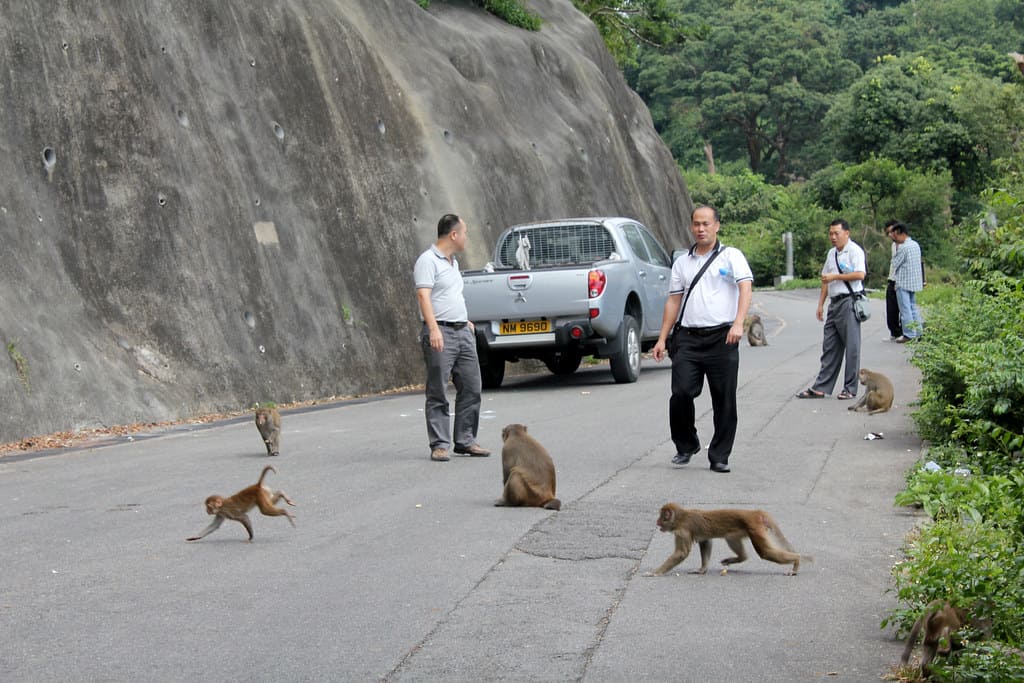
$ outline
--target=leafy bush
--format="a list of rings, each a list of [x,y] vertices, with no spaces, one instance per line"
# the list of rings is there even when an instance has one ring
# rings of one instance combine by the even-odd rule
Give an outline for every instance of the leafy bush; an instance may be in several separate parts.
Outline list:
[[[1022,462],[1024,411],[1024,282],[1002,276],[992,276],[985,281],[971,281],[962,286],[960,301],[953,305],[929,308],[928,331],[916,347],[912,362],[922,370],[922,389],[919,397],[920,407],[913,415],[921,437],[936,443],[949,443],[991,459],[979,462],[985,472],[1004,470]]]

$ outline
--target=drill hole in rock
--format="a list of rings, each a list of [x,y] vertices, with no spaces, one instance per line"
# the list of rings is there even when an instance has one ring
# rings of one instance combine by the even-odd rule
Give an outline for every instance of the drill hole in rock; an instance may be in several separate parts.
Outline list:
[[[284,130],[282,126],[276,122],[273,122],[273,130],[275,135],[279,140],[283,140],[285,135]]]

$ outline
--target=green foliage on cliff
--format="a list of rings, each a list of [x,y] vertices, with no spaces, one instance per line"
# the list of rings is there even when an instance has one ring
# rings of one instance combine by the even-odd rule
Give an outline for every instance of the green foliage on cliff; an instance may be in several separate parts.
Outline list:
[[[535,31],[540,29],[542,22],[540,17],[526,9],[519,0],[473,0],[476,4],[482,7],[487,11],[514,26],[525,29]],[[428,9],[432,0],[416,0],[418,5],[424,9]]]

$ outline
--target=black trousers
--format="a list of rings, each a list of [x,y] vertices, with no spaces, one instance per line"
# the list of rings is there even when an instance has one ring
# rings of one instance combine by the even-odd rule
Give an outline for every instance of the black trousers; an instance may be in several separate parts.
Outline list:
[[[886,319],[887,327],[892,337],[899,337],[903,335],[900,314],[896,293],[895,281],[888,279],[886,293]]]
[[[730,326],[726,326],[706,336],[679,330],[674,334],[671,352],[672,364],[671,396],[669,406],[671,436],[678,453],[693,453],[701,449],[695,424],[694,400],[701,394],[706,376],[712,401],[714,433],[708,449],[710,463],[727,463],[731,453],[737,429],[738,418],[736,397],[738,380],[739,344],[727,344],[726,340]]]

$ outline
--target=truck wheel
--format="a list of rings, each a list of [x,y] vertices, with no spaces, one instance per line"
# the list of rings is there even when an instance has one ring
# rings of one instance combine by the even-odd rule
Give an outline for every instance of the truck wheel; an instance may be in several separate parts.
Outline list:
[[[641,350],[639,326],[634,318],[630,315],[624,315],[621,326],[618,341],[620,348],[619,352],[609,357],[612,374],[617,383],[629,383],[636,382],[640,372]]]
[[[506,362],[502,356],[483,354],[479,356],[482,384],[483,389],[492,389],[500,387],[504,378]]]
[[[582,353],[576,350],[558,351],[544,358],[544,362],[549,371],[556,375],[572,375],[579,367],[582,360]]]

